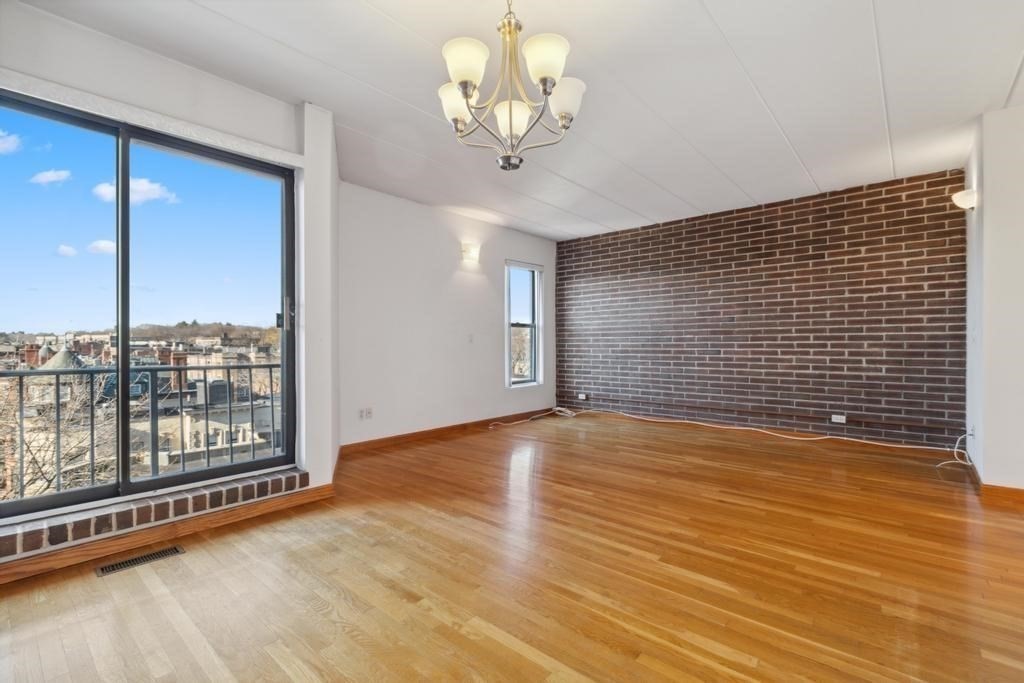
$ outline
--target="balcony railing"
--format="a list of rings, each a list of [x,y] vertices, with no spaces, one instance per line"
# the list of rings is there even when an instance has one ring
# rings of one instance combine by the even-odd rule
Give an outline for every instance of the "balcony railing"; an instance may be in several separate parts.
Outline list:
[[[280,364],[249,364],[192,366],[131,366],[128,401],[129,431],[129,475],[133,481],[207,469],[282,455],[284,450]],[[114,483],[118,480],[118,431],[117,370],[113,366],[38,370],[0,370],[0,502]]]

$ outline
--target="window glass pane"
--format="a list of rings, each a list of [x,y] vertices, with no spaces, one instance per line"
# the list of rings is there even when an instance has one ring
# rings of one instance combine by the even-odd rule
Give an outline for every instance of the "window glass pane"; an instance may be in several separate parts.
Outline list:
[[[534,271],[522,268],[509,267],[509,310],[510,322],[534,324],[534,283],[535,275]]]
[[[281,344],[275,316],[281,311],[282,179],[137,141],[131,146],[131,363],[139,369],[132,372],[131,476],[136,479],[268,457],[283,452]]]
[[[116,210],[109,196],[116,170],[116,137],[0,105],[0,204],[2,216],[4,304],[0,307],[0,502],[83,488],[115,481],[117,423],[115,358],[110,342],[116,334]]]
[[[513,382],[524,381],[532,381],[534,377],[533,328],[512,326],[511,331],[511,378]]]

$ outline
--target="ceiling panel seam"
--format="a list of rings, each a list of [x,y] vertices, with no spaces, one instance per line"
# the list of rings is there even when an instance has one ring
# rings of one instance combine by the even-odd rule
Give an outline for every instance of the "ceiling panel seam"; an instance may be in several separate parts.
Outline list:
[[[585,141],[606,156],[611,160],[662,191],[684,203],[691,209],[699,214],[707,213],[706,209],[699,206],[694,202],[668,188],[651,178],[628,163],[620,159],[581,133],[577,132],[576,136]],[[644,216],[648,221],[655,222],[650,217]]]
[[[189,0],[192,4],[225,20],[237,26],[272,42],[294,53],[318,63],[369,89],[394,101],[409,107],[431,117],[433,115],[353,75],[331,63],[309,54],[250,25],[241,23],[232,17],[214,9],[200,0]]]
[[[451,170],[450,166],[417,151],[411,150],[395,142],[385,140],[343,124],[336,124],[336,127],[348,130],[367,139],[396,148],[407,155],[413,155],[421,158],[436,166],[447,170]],[[600,226],[610,231],[620,230],[624,228],[614,228],[601,222],[576,213],[570,210],[524,193],[512,188],[502,187],[503,190],[526,198],[532,201],[539,203],[575,217],[587,223]],[[544,227],[550,230],[567,234],[572,234],[563,229],[550,226],[531,219],[526,219],[501,210],[482,206],[484,208],[499,213],[507,215],[513,218]]]
[[[441,121],[437,115],[426,111],[367,82],[351,74],[334,64],[307,53],[293,46],[263,32],[247,24],[242,23],[231,17],[211,7],[200,0],[189,0],[193,4],[238,26],[306,58],[316,62],[372,90],[425,115],[434,120]],[[635,215],[643,221],[654,222],[651,218],[628,206],[609,198],[605,194],[569,178],[540,163],[534,163],[534,165],[559,178],[576,186],[583,190],[618,206]],[[527,194],[519,192],[520,194],[565,211],[565,209],[541,200]],[[589,222],[597,222],[580,216]],[[396,20],[390,19],[396,23],[401,23]],[[363,2],[364,6],[371,4]],[[382,12],[382,16],[388,16]]]
[[[760,203],[752,196],[734,179],[684,134],[675,127],[660,111],[645,100],[625,83],[620,80],[618,86],[634,100],[644,106],[696,154],[713,168],[748,200],[753,205]],[[680,196],[679,198],[699,211],[707,213],[707,210],[696,206],[695,203]]]
[[[888,149],[891,177],[896,178],[895,156],[892,138],[889,111],[889,102],[885,82],[884,69],[880,43],[880,35],[877,11],[876,0],[871,0],[871,9],[873,33],[879,84],[882,100],[882,111]]]
[[[1021,80],[1021,74],[1024,69],[1024,52],[1023,50],[1017,65],[1008,93],[1004,101],[1003,106],[1004,109],[1008,107],[1017,88]]]
[[[712,22],[732,56],[740,68],[755,94],[769,116],[788,147],[814,188],[816,192],[821,192],[821,188],[813,176],[788,135],[762,93],[716,18],[703,0],[699,0],[699,3]]]
[[[436,47],[434,43],[430,40],[409,27],[398,19],[368,0],[359,0],[361,4],[383,17],[405,32],[411,35],[428,47]]]

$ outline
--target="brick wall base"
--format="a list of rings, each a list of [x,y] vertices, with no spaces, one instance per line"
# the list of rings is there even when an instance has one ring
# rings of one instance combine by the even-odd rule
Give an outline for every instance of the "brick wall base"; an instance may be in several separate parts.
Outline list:
[[[963,172],[954,170],[558,243],[557,272],[557,394],[558,404],[828,433],[906,443],[949,446],[964,429],[966,277],[966,214],[952,205],[948,195],[963,187]],[[847,426],[830,424],[831,414],[846,414]]]
[[[255,501],[286,494],[309,486],[308,472],[296,469],[288,469],[124,502],[117,502],[83,511],[53,516],[20,524],[0,525],[0,564],[69,547],[73,545],[204,514],[215,510],[242,505]]]

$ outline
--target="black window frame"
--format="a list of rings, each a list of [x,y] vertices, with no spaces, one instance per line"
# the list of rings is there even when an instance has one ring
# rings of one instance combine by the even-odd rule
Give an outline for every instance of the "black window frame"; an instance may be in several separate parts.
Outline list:
[[[118,470],[116,482],[0,502],[0,519],[181,486],[294,464],[296,460],[297,389],[295,293],[296,289],[295,174],[293,169],[253,158],[0,88],[0,106],[86,129],[111,135],[116,141],[117,303],[117,380],[118,414],[117,437]],[[282,189],[281,299],[278,320],[281,331],[282,455],[132,480],[130,464],[130,404],[128,400],[131,375],[130,335],[121,332],[130,329],[130,154],[131,142],[147,143],[200,158],[280,178]]]
[[[542,376],[539,366],[540,362],[540,305],[542,268],[537,265],[514,261],[507,261],[505,265],[506,295],[505,307],[506,329],[506,356],[505,360],[507,384],[509,388],[531,385],[541,384]],[[531,272],[531,323],[518,323],[511,320],[512,295],[511,274],[513,269]],[[530,363],[531,377],[516,379],[512,371],[512,329],[531,329],[531,359]]]

